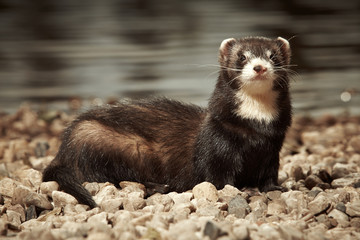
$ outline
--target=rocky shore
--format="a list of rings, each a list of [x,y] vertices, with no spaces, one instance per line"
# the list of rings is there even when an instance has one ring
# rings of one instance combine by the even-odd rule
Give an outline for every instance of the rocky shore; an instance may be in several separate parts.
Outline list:
[[[0,239],[36,239],[40,240],[81,239],[150,239],[154,240],[191,239],[223,240],[236,239],[291,239],[295,240],[308,239],[314,240],[333,239],[360,239],[360,117],[342,116],[334,117],[328,116],[315,119],[304,117],[296,117],[287,137],[281,156],[279,179],[281,185],[288,188],[287,192],[274,191],[266,193],[259,193],[253,189],[237,189],[229,185],[217,190],[211,183],[204,182],[183,193],[155,194],[145,199],[146,190],[143,185],[131,182],[120,182],[122,189],[118,189],[109,183],[84,183],[85,187],[90,191],[99,207],[90,210],[87,206],[78,204],[75,198],[59,190],[56,182],[41,182],[42,171],[55,155],[60,143],[60,135],[66,124],[72,120],[74,116],[61,112],[35,112],[25,105],[14,114],[1,114],[0,119]]]

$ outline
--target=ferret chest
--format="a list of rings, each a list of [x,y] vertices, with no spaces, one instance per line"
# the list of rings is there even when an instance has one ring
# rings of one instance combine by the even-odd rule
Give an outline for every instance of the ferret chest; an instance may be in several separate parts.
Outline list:
[[[267,95],[251,95],[241,91],[241,92],[237,93],[236,95],[238,106],[235,112],[236,115],[242,118],[261,121],[268,123],[276,119],[278,115],[278,107],[276,103],[277,97],[278,97],[278,93],[274,91],[270,91]]]

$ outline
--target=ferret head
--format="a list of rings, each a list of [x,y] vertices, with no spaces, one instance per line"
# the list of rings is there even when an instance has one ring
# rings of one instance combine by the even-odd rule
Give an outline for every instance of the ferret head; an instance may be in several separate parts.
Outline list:
[[[289,42],[283,38],[272,39],[259,37],[247,37],[249,38],[238,39],[230,38],[223,41],[220,47],[219,61],[222,73],[225,74],[224,80],[228,82],[233,89],[240,89],[247,92],[249,94],[263,94],[277,87],[287,87],[288,83],[287,82],[286,71],[290,62],[290,56],[291,54]]]

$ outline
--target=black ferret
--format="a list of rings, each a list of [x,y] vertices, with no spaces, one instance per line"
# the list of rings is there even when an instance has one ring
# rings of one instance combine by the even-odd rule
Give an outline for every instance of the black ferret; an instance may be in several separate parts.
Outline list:
[[[119,182],[124,180],[140,182],[161,192],[172,191],[182,192],[190,189],[200,182],[207,181],[213,183],[218,189],[223,188],[225,184],[230,184],[240,189],[244,187],[256,187],[261,191],[268,191],[282,188],[278,184],[279,152],[282,146],[286,132],[291,123],[291,106],[289,92],[289,79],[288,75],[291,51],[288,41],[280,37],[273,39],[261,37],[250,37],[239,39],[226,39],[221,43],[219,58],[220,68],[217,83],[207,108],[201,108],[197,106],[163,98],[123,102],[110,106],[99,107],[83,113],[64,131],[62,144],[55,158],[43,172],[43,181],[57,181],[61,189],[73,195],[79,202],[95,208],[96,204],[89,192],[82,186],[82,182],[110,182],[119,187]]]

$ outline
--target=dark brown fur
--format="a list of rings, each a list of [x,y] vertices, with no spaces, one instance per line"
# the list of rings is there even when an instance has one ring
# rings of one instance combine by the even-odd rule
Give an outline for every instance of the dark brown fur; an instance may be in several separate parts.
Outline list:
[[[291,121],[291,112],[286,67],[276,72],[277,78],[274,82],[274,88],[279,94],[276,101],[278,116],[271,123],[241,117],[234,113],[239,103],[235,96],[242,88],[242,81],[231,81],[237,73],[222,67],[214,92],[206,109],[163,98],[158,99],[134,101],[96,108],[80,115],[64,132],[62,144],[56,157],[45,170],[43,180],[47,181],[56,180],[62,189],[76,197],[79,201],[93,207],[97,206],[91,196],[80,183],[85,182],[110,182],[118,185],[121,180],[137,181],[160,191],[186,191],[202,181],[210,181],[218,188],[222,188],[226,183],[239,187],[258,187],[262,192],[278,188],[277,181],[279,162],[279,154],[286,131]],[[274,64],[285,65],[289,63],[290,55],[289,49],[284,49],[281,41],[264,38],[249,38],[229,42],[221,50],[219,59],[221,66],[242,69],[238,61],[239,53],[234,50],[235,45],[241,46],[239,51],[250,50],[256,55],[262,55],[264,48],[273,50],[278,58]]]

